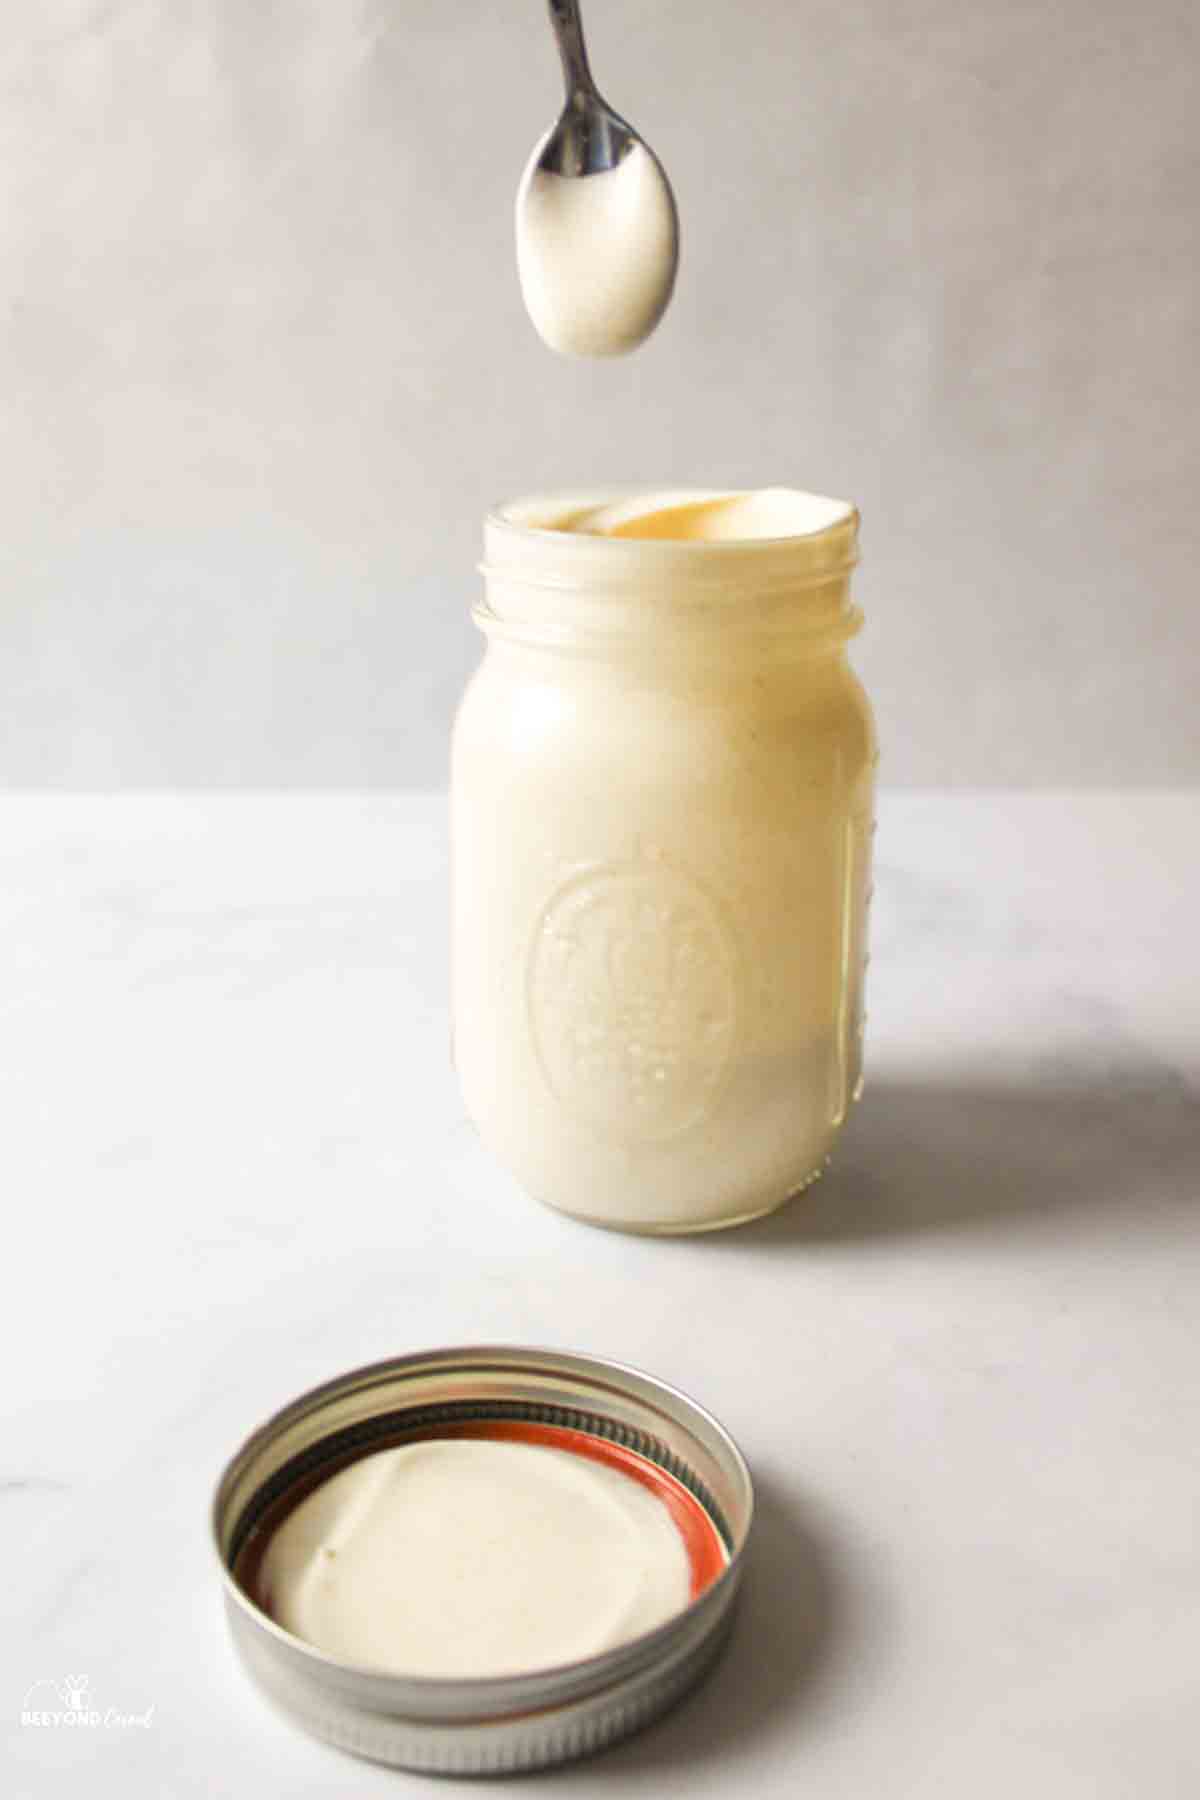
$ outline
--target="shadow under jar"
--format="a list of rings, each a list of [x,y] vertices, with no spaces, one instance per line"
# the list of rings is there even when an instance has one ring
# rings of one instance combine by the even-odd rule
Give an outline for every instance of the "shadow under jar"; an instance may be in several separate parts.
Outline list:
[[[486,519],[485,599],[474,614],[489,643],[460,705],[452,746],[453,1045],[465,1103],[486,1144],[536,1199],[593,1223],[636,1232],[687,1233],[734,1225],[773,1210],[819,1175],[861,1082],[862,1000],[876,746],[869,704],[844,652],[861,619],[848,594],[859,520],[850,505],[790,489],[741,494],[684,493],[542,498],[505,505]]]

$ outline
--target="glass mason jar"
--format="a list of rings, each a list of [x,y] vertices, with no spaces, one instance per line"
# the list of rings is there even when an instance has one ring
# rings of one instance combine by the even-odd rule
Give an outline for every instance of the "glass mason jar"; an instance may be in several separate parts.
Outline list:
[[[786,489],[746,495],[681,494],[529,500],[502,507],[486,519],[486,596],[473,615],[487,638],[486,655],[465,692],[454,731],[452,781],[454,1055],[467,1109],[487,1145],[535,1198],[590,1222],[637,1232],[679,1233],[729,1226],[773,1210],[819,1175],[861,1083],[862,1001],[876,747],[870,707],[845,651],[861,620],[848,595],[859,521],[852,507]]]

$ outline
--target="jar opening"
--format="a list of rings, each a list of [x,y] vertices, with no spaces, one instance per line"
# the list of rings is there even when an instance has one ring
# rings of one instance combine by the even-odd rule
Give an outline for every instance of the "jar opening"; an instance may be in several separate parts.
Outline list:
[[[854,509],[847,502],[786,487],[710,493],[680,492],[651,493],[574,508],[546,518],[541,528],[593,537],[674,542],[747,544],[809,537],[852,519]]]

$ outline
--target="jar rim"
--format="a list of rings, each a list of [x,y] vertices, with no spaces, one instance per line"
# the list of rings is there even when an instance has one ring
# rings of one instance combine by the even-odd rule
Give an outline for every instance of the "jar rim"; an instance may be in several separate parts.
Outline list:
[[[811,646],[840,643],[857,632],[861,620],[848,595],[848,575],[857,562],[858,512],[848,503],[789,489],[732,490],[612,488],[597,492],[542,495],[511,501],[486,515],[483,571],[488,595],[473,611],[482,630],[575,648],[633,638],[644,641],[658,629],[683,628],[702,651],[732,631],[752,649],[783,640]],[[664,512],[734,500],[748,495],[756,524],[789,517],[815,520],[816,528],[784,537],[606,535],[602,530],[570,529],[563,522],[638,515],[648,506]]]
[[[632,563],[643,571],[651,561],[686,577],[736,561],[761,568],[786,558],[790,574],[809,573],[826,578],[847,571],[856,564],[859,513],[852,503],[806,490],[786,487],[742,488],[655,487],[634,485],[526,496],[492,506],[485,517],[485,540],[489,564],[506,559],[504,549],[520,554],[519,545],[537,557],[604,558],[609,576]],[[581,528],[579,520],[625,515],[616,522],[625,524],[637,516],[637,507],[667,512],[741,501],[762,502],[770,516],[781,521],[789,507],[801,515],[807,510],[815,521],[803,529],[718,536],[615,535],[612,531]]]

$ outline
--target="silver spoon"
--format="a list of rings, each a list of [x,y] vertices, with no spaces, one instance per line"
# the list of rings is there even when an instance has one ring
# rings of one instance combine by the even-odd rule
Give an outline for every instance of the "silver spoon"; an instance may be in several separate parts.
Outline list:
[[[565,176],[584,176],[611,170],[639,139],[633,128],[604,101],[597,89],[590,70],[578,0],[549,0],[549,10],[562,64],[566,91],[566,104],[553,131],[543,145],[537,164],[543,170]]]
[[[552,347],[576,354],[615,354],[632,348],[652,331],[670,299],[678,264],[678,209],[665,171],[645,141],[599,94],[590,70],[578,0],[547,0],[563,69],[567,100],[555,125],[537,146],[525,171],[517,201],[518,262],[527,305],[538,330]],[[622,208],[620,233],[610,222],[602,187],[583,186],[591,177],[608,176],[623,168],[641,183],[635,205]],[[604,305],[608,305],[612,329],[605,333]],[[594,215],[584,211],[594,200]],[[554,177],[569,185],[560,190]]]

